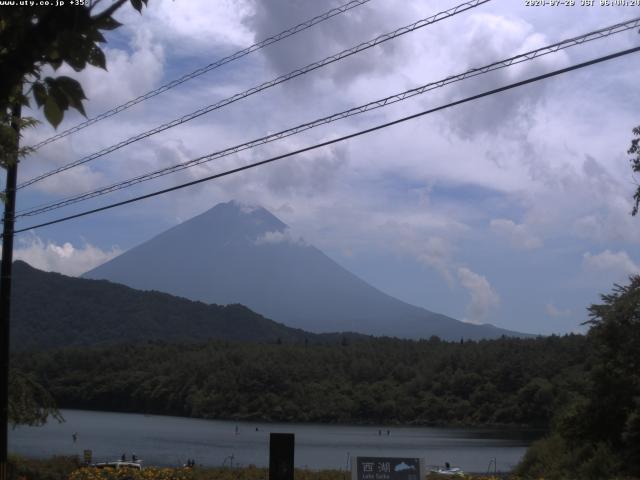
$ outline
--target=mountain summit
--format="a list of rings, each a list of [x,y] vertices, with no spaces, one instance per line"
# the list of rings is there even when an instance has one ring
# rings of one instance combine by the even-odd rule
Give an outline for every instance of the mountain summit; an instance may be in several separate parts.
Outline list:
[[[234,201],[217,205],[208,211],[170,229],[83,275],[87,278],[109,280],[142,290],[156,290],[208,303],[225,304],[241,303],[265,316],[290,326],[317,333],[343,331],[408,338],[427,338],[434,334],[448,340],[491,338],[507,335],[516,336],[522,335],[489,325],[472,325],[405,303],[378,290],[345,269],[316,248],[292,236],[286,225],[264,208],[243,206]]]

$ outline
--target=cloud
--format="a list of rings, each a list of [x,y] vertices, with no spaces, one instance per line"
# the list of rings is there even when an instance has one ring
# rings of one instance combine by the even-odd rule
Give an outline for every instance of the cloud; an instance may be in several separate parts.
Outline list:
[[[600,253],[594,255],[588,252],[584,253],[583,258],[583,266],[586,271],[597,274],[605,273],[612,274],[619,278],[634,274],[640,273],[640,266],[631,259],[627,252],[623,251],[613,252],[608,249]]]
[[[539,248],[543,245],[542,240],[529,232],[526,226],[522,224],[517,224],[511,220],[507,219],[493,219],[490,223],[491,229],[499,235],[508,240],[514,248],[528,250]]]
[[[77,276],[121,254],[120,248],[116,246],[108,250],[103,250],[86,242],[82,247],[74,247],[69,241],[60,245],[49,241],[45,243],[42,239],[34,235],[25,237],[21,237],[17,240],[17,244],[14,253],[14,260],[23,260],[35,268],[46,271],[52,271],[72,276]]]
[[[571,315],[571,311],[569,308],[565,309],[561,309],[557,307],[551,303],[547,303],[545,306],[545,310],[548,315],[555,318],[560,317],[566,317]]]
[[[251,14],[253,9],[251,2],[244,0],[218,0],[214,2],[206,0],[157,0],[140,14],[129,8],[121,8],[116,16],[130,31],[135,31],[133,25],[141,24],[153,31],[154,35],[162,38],[170,48],[184,48],[188,54],[201,53],[211,55],[212,47],[219,47],[221,44],[232,48],[245,47],[253,43],[252,34],[243,23],[244,19]]]
[[[447,240],[441,237],[429,237],[422,241],[416,253],[416,257],[419,262],[434,269],[440,273],[450,287],[452,286],[454,281],[450,269],[450,265],[453,247]]]
[[[283,74],[351,47],[402,25],[389,26],[389,20],[397,17],[391,5],[377,4],[374,10],[367,6],[359,7],[328,21],[323,22],[304,32],[302,41],[294,40],[280,43],[277,48],[264,49],[264,55],[268,63],[278,75]],[[265,38],[344,3],[338,0],[327,2],[301,2],[294,0],[283,0],[275,2],[254,2],[255,10],[245,21],[246,25],[253,30],[256,39]],[[396,64],[402,56],[398,49],[398,42],[386,42],[385,44],[336,64],[326,67],[327,75],[310,77],[314,82],[323,78],[331,83],[354,82],[358,76],[383,72],[387,71],[391,64]]]
[[[368,242],[372,243],[374,238],[384,238],[383,246],[393,246],[393,249],[402,255],[410,255],[423,265],[436,271],[446,282],[451,289],[455,283],[453,272],[455,247],[454,238],[465,231],[465,225],[455,222],[445,216],[441,217],[418,210],[411,215],[392,214],[388,215],[382,211],[370,214],[369,222],[373,222],[376,216],[383,218],[376,230],[366,235]],[[397,220],[402,217],[402,221]]]
[[[458,278],[462,286],[468,290],[471,296],[471,301],[467,309],[468,317],[465,321],[472,323],[479,323],[486,318],[490,310],[498,306],[500,302],[499,296],[485,277],[472,271],[464,266],[457,269]]]
[[[465,18],[463,40],[457,42],[454,55],[460,63],[466,64],[470,68],[475,68],[544,46],[550,43],[543,34],[536,32],[534,27],[525,20],[511,16],[485,13],[476,13]],[[532,115],[546,88],[546,84],[537,84],[514,92],[508,92],[492,96],[447,113],[454,131],[463,138],[472,138],[481,133],[495,133],[503,127],[519,130],[532,122]],[[470,82],[462,82],[453,92],[452,98],[460,98],[520,80],[565,65],[568,59],[564,51],[553,55],[545,56],[533,62],[528,62],[482,76]],[[482,46],[481,48],[468,48],[469,45]]]
[[[257,238],[254,243],[257,245],[272,245],[284,243],[301,246],[307,246],[307,244],[301,236],[294,235],[288,228],[281,231],[272,231],[266,232]]]

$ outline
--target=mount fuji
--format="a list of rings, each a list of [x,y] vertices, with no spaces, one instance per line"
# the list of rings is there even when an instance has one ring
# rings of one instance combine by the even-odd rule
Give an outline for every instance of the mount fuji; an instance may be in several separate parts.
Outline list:
[[[347,331],[372,335],[419,339],[435,335],[447,340],[496,338],[502,336],[528,336],[523,334],[498,328],[489,324],[473,325],[406,303],[382,292],[348,271],[312,245],[292,237],[287,226],[263,207],[247,207],[232,201],[221,204],[164,232],[136,247],[84,274],[85,278],[107,280],[143,290],[155,290],[211,304],[242,304],[267,317],[290,326],[317,333]]]

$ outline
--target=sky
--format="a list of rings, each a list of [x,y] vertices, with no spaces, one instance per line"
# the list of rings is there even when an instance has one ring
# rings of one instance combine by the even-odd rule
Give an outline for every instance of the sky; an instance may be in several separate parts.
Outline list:
[[[640,269],[640,219],[630,216],[636,184],[626,152],[638,123],[640,54],[635,54],[452,108],[350,140],[217,180],[79,219],[32,230],[17,236],[15,256],[45,270],[77,275],[220,203],[231,200],[267,208],[307,241],[374,286],[402,300],[471,323],[487,323],[517,331],[543,334],[584,332],[588,306]],[[527,6],[524,1],[495,0],[267,90],[24,189],[18,192],[18,211],[190,159],[546,45],[640,16],[640,7],[610,6],[563,6]],[[127,5],[115,16],[125,25],[106,37],[107,72],[91,67],[78,74],[63,66],[59,71],[80,80],[88,98],[86,109],[90,117],[345,2],[285,0],[256,1],[152,0],[140,15]],[[328,56],[461,3],[449,1],[371,0],[366,4],[199,77],[113,117],[46,146],[20,164],[20,182]],[[120,192],[18,222],[18,229],[177,184],[367,128],[513,82],[640,44],[637,30],[629,31],[432,91],[408,100],[177,173]],[[47,123],[25,133],[23,144],[32,144],[56,133]],[[58,132],[83,120],[78,113],[70,113]],[[42,119],[41,112],[26,109],[25,114]]]

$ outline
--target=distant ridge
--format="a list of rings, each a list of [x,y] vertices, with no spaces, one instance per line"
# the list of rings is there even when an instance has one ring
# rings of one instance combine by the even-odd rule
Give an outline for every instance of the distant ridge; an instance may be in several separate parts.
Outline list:
[[[96,268],[84,274],[85,278],[104,279],[144,290],[156,290],[207,303],[246,305],[253,310],[292,327],[318,333],[342,331],[351,331],[370,335],[406,338],[427,338],[434,335],[447,340],[495,338],[502,336],[528,336],[489,325],[473,325],[405,303],[378,290],[340,266],[318,249],[291,235],[286,225],[263,207],[247,207],[233,201],[219,204],[209,210],[166,231]]]
[[[15,261],[13,269],[13,288],[11,346],[14,351],[30,351],[64,347],[145,343],[149,341],[184,342],[202,342],[212,339],[236,341],[301,343],[307,341],[313,343],[338,343],[344,338],[354,339],[359,336],[348,334],[335,334],[317,335],[288,327],[265,318],[241,305],[208,305],[158,292],[143,292],[110,282],[68,277],[57,273],[49,273],[38,270],[21,261]]]

